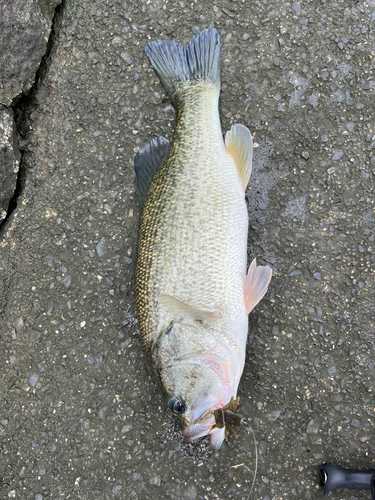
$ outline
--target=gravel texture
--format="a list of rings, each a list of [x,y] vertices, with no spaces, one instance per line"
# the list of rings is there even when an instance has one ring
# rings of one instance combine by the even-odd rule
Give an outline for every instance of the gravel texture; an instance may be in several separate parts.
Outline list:
[[[14,114],[12,109],[4,107],[0,105],[0,222],[6,217],[8,210],[10,200],[14,193],[16,185],[21,155],[18,146],[18,136],[14,119]]]
[[[3,0],[0,5],[0,103],[8,107],[18,95],[27,93],[34,82],[35,75],[42,58],[46,51],[54,10],[61,0]]]
[[[133,295],[134,265],[139,214],[132,163],[135,153],[150,137],[172,137],[174,111],[143,52],[149,40],[173,38],[186,44],[194,33],[212,25],[220,32],[222,44],[222,89],[220,105],[223,133],[234,123],[244,123],[254,133],[255,149],[254,171],[247,194],[250,220],[249,256],[275,269],[269,292],[251,315],[247,362],[239,390],[242,412],[255,432],[258,443],[259,465],[253,499],[323,499],[315,469],[324,462],[355,468],[374,468],[375,403],[374,212],[375,133],[374,122],[375,2],[219,1],[215,2],[66,0],[55,23],[55,35],[45,72],[26,110],[24,132],[28,147],[23,155],[25,179],[17,207],[0,232],[0,367],[0,478],[0,498],[49,500],[62,499],[248,499],[255,463],[253,440],[244,427],[236,441],[232,436],[216,454],[209,451],[207,438],[192,445],[183,443],[155,380],[148,369],[139,338]],[[368,500],[369,491],[332,492],[332,499]]]
[[[10,201],[15,193],[21,155],[19,139],[14,120],[14,114],[11,105],[13,106],[28,94],[34,83],[42,58],[47,52],[48,39],[56,6],[60,4],[61,0],[3,0],[0,4],[0,223],[4,220],[8,211]]]

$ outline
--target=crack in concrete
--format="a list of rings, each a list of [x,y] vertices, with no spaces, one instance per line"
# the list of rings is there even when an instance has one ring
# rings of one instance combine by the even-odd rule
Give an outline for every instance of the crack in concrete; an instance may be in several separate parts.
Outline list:
[[[30,127],[30,116],[34,108],[37,98],[38,89],[43,81],[48,67],[51,53],[53,47],[61,26],[66,0],[63,0],[55,9],[45,54],[42,58],[36,73],[34,82],[27,94],[20,94],[14,98],[12,104],[8,109],[12,109],[14,113],[14,118],[16,126],[16,131],[18,135],[18,145],[21,155],[15,190],[9,204],[6,217],[0,223],[0,241],[8,228],[12,220],[12,216],[18,205],[18,201],[24,190],[27,174],[27,167],[26,154],[28,150]]]

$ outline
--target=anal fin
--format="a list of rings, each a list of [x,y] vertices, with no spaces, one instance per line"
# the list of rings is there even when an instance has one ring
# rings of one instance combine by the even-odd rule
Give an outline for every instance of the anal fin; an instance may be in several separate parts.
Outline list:
[[[163,137],[160,137],[150,140],[146,145],[141,148],[135,157],[134,162],[134,168],[137,179],[137,190],[140,207],[142,208],[146,193],[149,186],[156,171],[168,154],[170,149],[170,144],[168,140]]]
[[[272,269],[268,266],[256,266],[256,259],[254,259],[251,264],[249,268],[248,273],[245,279],[244,290],[244,294],[246,310],[248,315],[252,310],[258,303],[263,297],[267,291],[269,283],[271,279],[272,275]]]

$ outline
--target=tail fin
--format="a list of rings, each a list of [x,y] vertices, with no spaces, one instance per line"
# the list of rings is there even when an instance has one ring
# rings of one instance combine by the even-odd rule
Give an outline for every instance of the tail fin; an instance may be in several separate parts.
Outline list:
[[[176,92],[188,81],[205,81],[214,85],[219,91],[220,85],[220,38],[218,33],[214,28],[204,30],[193,36],[188,45],[184,46],[173,41],[155,41],[147,44],[145,48],[145,52],[150,62],[159,78],[172,100]]]

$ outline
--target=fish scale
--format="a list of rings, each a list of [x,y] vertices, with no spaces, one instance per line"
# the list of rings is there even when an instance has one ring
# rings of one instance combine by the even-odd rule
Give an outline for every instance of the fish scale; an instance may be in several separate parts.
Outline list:
[[[224,437],[224,429],[215,428],[214,410],[227,405],[236,395],[245,360],[249,310],[259,301],[267,289],[271,271],[269,267],[252,265],[250,274],[246,277],[248,216],[244,194],[251,170],[252,141],[249,131],[241,125],[233,126],[224,143],[218,114],[220,43],[216,30],[210,29],[196,35],[187,47],[171,42],[152,42],[146,46],[146,54],[174,103],[177,111],[176,127],[168,154],[166,139],[153,140],[140,150],[134,162],[140,187],[148,185],[146,192],[139,192],[142,208],[140,223],[137,258],[135,296],[140,332],[145,349],[151,353],[154,368],[169,399],[169,404],[179,416],[185,439],[190,441],[210,432],[210,447],[218,450]]]
[[[140,250],[138,262],[144,268],[137,285],[152,281],[152,292],[144,297],[143,303],[138,302],[138,309],[148,309],[145,316],[157,324],[156,332],[165,329],[172,319],[168,311],[163,314],[150,305],[154,297],[161,293],[167,293],[200,308],[210,308],[212,304],[225,301],[237,308],[236,297],[240,307],[243,302],[243,278],[246,266],[247,224],[247,211],[242,189],[235,165],[229,156],[225,154],[218,113],[197,116],[195,107],[188,104],[193,100],[186,94],[186,113],[182,110],[182,117],[173,140],[178,143],[177,153],[172,152],[171,156],[157,173],[145,200],[144,213],[150,208],[151,217],[141,218],[140,227],[143,245],[154,248],[155,252],[149,263]],[[188,136],[192,144],[199,143],[203,125],[197,126],[200,116],[215,117],[216,127],[211,120],[203,120],[206,127],[209,122],[216,135],[210,130],[209,139],[193,149],[194,155],[185,137]],[[146,344],[152,342],[154,333],[140,324],[141,331]],[[216,99],[202,92],[201,100],[211,99],[216,107]],[[232,332],[219,323],[217,327],[230,336]],[[195,97],[193,104],[200,110],[199,102]]]

